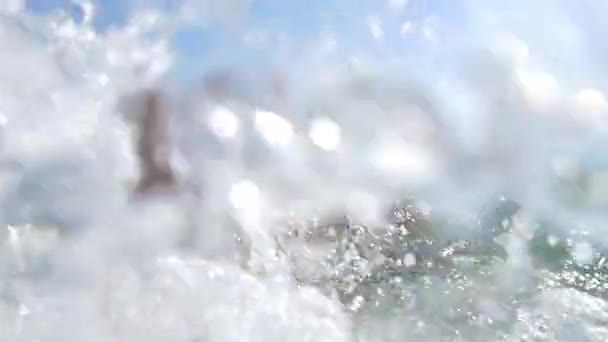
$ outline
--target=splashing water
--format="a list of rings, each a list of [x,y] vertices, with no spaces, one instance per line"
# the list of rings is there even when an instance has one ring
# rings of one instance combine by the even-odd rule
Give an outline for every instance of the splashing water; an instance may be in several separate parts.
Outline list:
[[[7,341],[280,341],[421,341],[607,341],[608,277],[605,252],[606,162],[603,157],[608,106],[604,93],[604,46],[595,39],[602,27],[602,4],[539,1],[438,2],[414,1],[363,2],[358,8],[343,0],[328,5],[251,1],[179,1],[146,5],[125,1],[125,22],[103,27],[103,12],[113,10],[102,2],[74,1],[61,10],[34,14],[35,1],[0,0],[0,180],[2,232],[0,246],[0,340]],[[139,172],[131,131],[129,94],[151,87],[164,88],[175,101],[173,163],[187,188],[200,189],[157,200],[134,201],[129,191]],[[224,46],[238,45],[237,51],[206,51],[199,62],[180,50],[179,41],[188,30],[201,33],[219,28]],[[229,66],[226,76],[211,77],[210,90],[182,75],[211,73],[216,66]],[[235,262],[234,238],[236,233],[252,255],[248,271]],[[290,32],[281,15],[309,29]],[[263,58],[272,61],[281,76],[264,68]],[[175,246],[187,230],[186,248]]]

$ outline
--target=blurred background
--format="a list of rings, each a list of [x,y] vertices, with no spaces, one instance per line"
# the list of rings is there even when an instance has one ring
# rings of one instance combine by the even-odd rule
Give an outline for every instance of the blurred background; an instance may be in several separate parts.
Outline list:
[[[608,341],[606,235],[608,200],[608,128],[606,14],[608,3],[600,1],[346,0],[281,1],[277,0],[0,0],[0,327],[0,341],[104,341],[280,341]],[[173,118],[174,168],[186,184],[201,190],[196,198],[176,196],[148,205],[132,200],[131,189],[139,171],[129,96],[146,87],[161,88],[177,110]],[[244,272],[234,261],[233,231],[249,236],[257,272]],[[185,253],[171,242],[182,226],[195,226],[194,255]],[[227,76],[228,96],[215,98],[203,84],[216,73]],[[307,239],[292,239],[289,231],[322,232]]]

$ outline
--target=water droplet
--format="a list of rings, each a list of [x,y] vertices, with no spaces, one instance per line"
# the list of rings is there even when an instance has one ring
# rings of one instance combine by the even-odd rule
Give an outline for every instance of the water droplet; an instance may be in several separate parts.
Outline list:
[[[240,128],[240,123],[239,119],[236,114],[227,108],[221,106],[217,106],[210,115],[208,119],[208,127],[215,135],[221,139],[229,139],[234,138],[237,134]]]
[[[416,257],[414,253],[408,253],[404,256],[403,261],[403,265],[407,267],[412,267],[416,265]]]
[[[341,131],[340,126],[333,121],[328,118],[318,118],[313,121],[309,133],[309,137],[314,144],[321,148],[325,150],[333,150],[337,149],[340,144],[341,140]]]
[[[286,119],[273,112],[262,110],[255,110],[255,126],[258,131],[269,144],[283,146],[288,145],[292,140],[294,136],[294,129],[292,124]]]
[[[232,185],[229,195],[229,200],[233,207],[244,220],[251,221],[256,221],[261,213],[261,195],[258,186],[253,182],[249,180],[242,180]]]
[[[549,235],[547,238],[547,242],[551,247],[555,247],[559,242],[559,238],[553,235]]]

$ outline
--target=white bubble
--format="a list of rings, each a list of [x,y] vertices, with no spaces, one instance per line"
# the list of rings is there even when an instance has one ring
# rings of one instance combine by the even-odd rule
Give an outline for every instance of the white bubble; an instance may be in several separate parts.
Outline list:
[[[26,316],[30,314],[31,312],[31,310],[23,303],[19,305],[19,309],[18,312],[19,316]]]
[[[538,108],[544,108],[555,103],[559,97],[559,83],[555,77],[545,72],[535,71],[530,71],[522,69],[518,69],[516,75],[523,94],[529,104]]]
[[[340,144],[341,140],[341,130],[340,126],[333,121],[327,118],[318,118],[313,121],[309,133],[309,137],[314,144],[321,148],[325,150],[333,150],[337,149]]]
[[[383,29],[381,20],[378,17],[372,16],[368,18],[368,27],[372,36],[375,40],[379,40],[383,39],[384,35],[384,29]]]
[[[391,9],[396,11],[404,9],[408,4],[409,0],[388,0],[387,3],[388,7]]]
[[[405,36],[413,32],[414,28],[414,24],[408,20],[401,25],[400,32],[401,36]]]
[[[286,119],[270,111],[256,110],[255,113],[255,125],[256,129],[269,144],[283,146],[288,145],[293,140],[294,134],[294,129],[292,124]]]
[[[403,261],[403,265],[406,267],[412,267],[416,265],[416,257],[414,253],[408,253],[404,256]]]
[[[434,44],[438,43],[440,39],[439,35],[438,26],[438,18],[434,16],[430,16],[426,18],[422,26],[422,30],[421,31],[424,37],[430,42]]]
[[[232,186],[230,192],[229,197],[230,201],[234,208],[239,210],[244,209],[250,207],[259,207],[260,199],[260,193],[259,189],[255,183],[249,180],[240,180]]]
[[[90,23],[94,20],[95,14],[96,9],[95,6],[92,2],[86,1],[80,1],[78,2],[80,7],[83,12],[83,17],[82,21],[85,23],[89,24]]]
[[[593,248],[590,243],[586,242],[576,242],[573,247],[572,254],[575,260],[579,264],[589,264],[593,261],[594,253]]]
[[[400,139],[396,138],[383,137],[375,143],[372,153],[372,164],[377,168],[391,175],[401,177],[406,177],[409,179],[419,180],[430,175],[433,165],[431,155],[425,150],[419,146],[408,143]]]
[[[557,245],[559,242],[560,241],[559,238],[554,235],[549,235],[547,238],[547,242],[549,245],[549,246],[553,247],[557,246]]]
[[[97,77],[97,83],[98,81],[99,85],[104,86],[108,85],[110,82],[110,81],[109,77],[105,74],[102,74]]]
[[[210,115],[208,119],[208,126],[212,131],[215,135],[222,139],[229,139],[234,138],[237,134],[240,128],[240,123],[239,119],[236,114],[227,108],[221,106],[217,106]]]
[[[606,99],[602,93],[598,90],[591,88],[586,88],[578,91],[575,97],[577,103],[582,109],[593,110],[605,110],[608,106]]]
[[[578,91],[575,96],[574,101],[574,105],[579,119],[588,120],[593,120],[598,119],[608,113],[608,102],[603,94],[598,90],[591,88],[586,88]]]

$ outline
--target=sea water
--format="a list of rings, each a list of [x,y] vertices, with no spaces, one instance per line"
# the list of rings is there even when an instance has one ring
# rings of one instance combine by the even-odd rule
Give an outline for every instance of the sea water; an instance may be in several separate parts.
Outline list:
[[[50,11],[34,11],[38,2],[0,1],[0,188],[1,194],[0,341],[357,341],[607,341],[604,262],[606,187],[603,137],[608,111],[604,78],[602,4],[539,1],[485,2],[400,1],[320,4],[231,1],[126,2],[119,10],[103,2],[75,1]],[[129,192],[138,173],[130,126],[120,103],[129,94],[144,87],[166,88],[184,114],[175,116],[176,169],[202,195],[195,200],[171,197],[135,204]],[[403,198],[413,198],[437,234],[420,237],[415,249],[402,255],[396,268],[382,268],[384,261],[359,251],[356,242],[337,256],[332,242],[294,239],[283,246],[307,271],[290,269],[289,257],[278,253],[274,238],[296,223],[315,226],[347,215],[351,228],[361,223],[379,236],[398,236],[395,215],[390,209]],[[237,89],[232,99],[221,103],[205,99],[190,74],[203,74],[217,66],[235,69]],[[255,263],[248,273],[229,258],[233,245],[222,237],[236,225],[249,234]],[[196,55],[192,46],[205,45],[209,35],[179,47],[185,31],[203,32],[225,30],[215,50]],[[196,249],[185,252],[171,243],[182,225],[198,226]],[[504,216],[491,210],[495,201],[516,200],[522,209]],[[288,91],[274,94],[274,72],[281,69]],[[457,257],[457,241],[481,247]],[[298,278],[332,276],[333,282],[295,281],[294,271]],[[436,255],[446,255],[450,269],[436,267]],[[103,15],[112,10],[122,12],[116,23]],[[310,31],[290,27],[281,17],[288,18]],[[400,249],[406,239],[386,247]],[[241,46],[238,53],[223,46]]]

